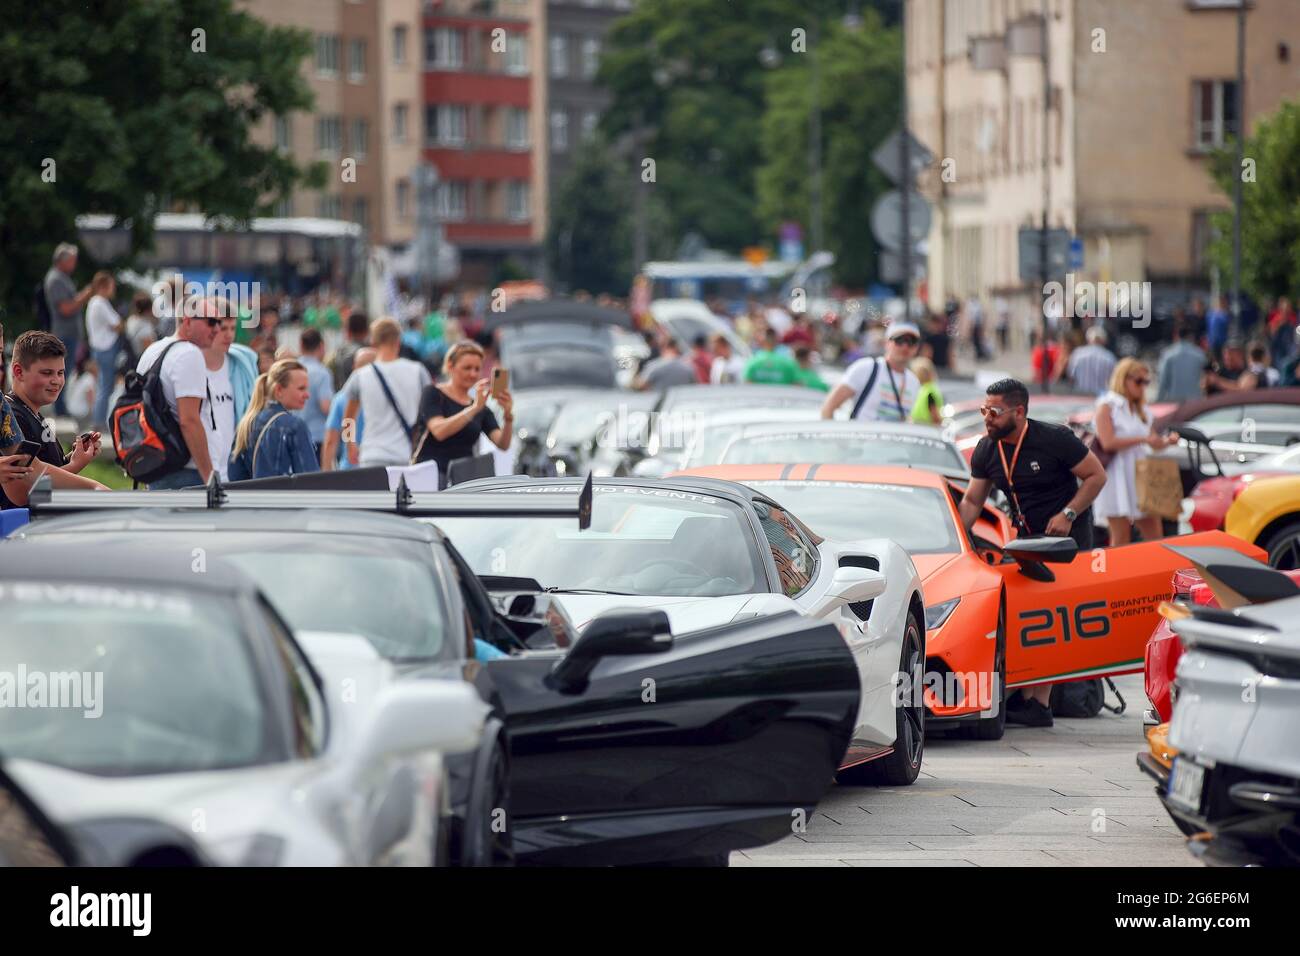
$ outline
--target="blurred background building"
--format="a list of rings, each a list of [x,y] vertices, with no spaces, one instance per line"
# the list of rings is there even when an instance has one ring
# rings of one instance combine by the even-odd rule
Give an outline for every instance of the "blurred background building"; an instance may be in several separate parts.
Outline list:
[[[1207,155],[1235,132],[1237,0],[907,0],[907,58],[911,129],[938,159],[918,182],[935,211],[927,248],[929,301],[1005,296],[1026,322],[1034,320],[1042,301],[1040,283],[1022,282],[1017,238],[1022,227],[1039,228],[1044,204],[1044,175],[1050,192],[1049,225],[1082,240],[1082,267],[1072,269],[1081,281],[1152,281],[1156,298],[1209,290],[1215,282],[1204,251],[1210,238],[1209,212],[1230,206],[1207,172]],[[1300,40],[1300,20],[1295,3],[1248,3],[1245,114],[1248,123],[1300,92],[1300,67],[1293,57]],[[1041,36],[1046,11],[1051,94],[1045,95]]]

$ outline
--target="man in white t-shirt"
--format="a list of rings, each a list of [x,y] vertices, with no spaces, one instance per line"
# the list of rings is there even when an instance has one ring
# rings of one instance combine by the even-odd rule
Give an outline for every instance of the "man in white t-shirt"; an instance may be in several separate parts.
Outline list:
[[[433,383],[427,368],[420,363],[400,357],[401,329],[395,319],[383,318],[373,324],[371,332],[376,358],[372,364],[353,372],[341,390],[346,397],[344,421],[356,421],[359,411],[364,415],[365,426],[360,445],[349,439],[347,450],[349,462],[360,467],[409,465],[412,451],[411,433],[418,419],[420,399],[426,386]],[[355,430],[344,430],[343,435],[355,434]]]
[[[905,422],[910,420],[911,410],[920,390],[920,382],[908,366],[916,354],[921,341],[918,327],[908,321],[895,321],[888,326],[884,358],[862,358],[848,367],[842,380],[828,396],[821,409],[821,418],[830,419],[842,404],[851,399],[854,403],[853,419],[862,421]]]
[[[212,414],[204,423],[212,426],[207,432],[211,464],[223,483],[229,481],[229,464],[236,430],[234,390],[230,373],[229,350],[235,336],[236,315],[224,316],[211,345],[203,350],[207,375],[208,394],[205,399],[211,403]]]
[[[137,372],[145,376],[166,350],[160,372],[162,389],[169,407],[176,417],[191,458],[184,467],[150,484],[150,490],[181,488],[206,484],[213,470],[208,437],[209,430],[214,430],[214,414],[208,399],[207,368],[202,350],[210,346],[222,321],[214,310],[192,302],[185,304],[178,317],[176,334],[159,340],[147,348],[137,364]]]

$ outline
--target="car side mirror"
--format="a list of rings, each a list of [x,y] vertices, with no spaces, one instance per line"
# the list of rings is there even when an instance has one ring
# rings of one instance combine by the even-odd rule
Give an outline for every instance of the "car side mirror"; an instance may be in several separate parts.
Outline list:
[[[883,574],[878,571],[856,566],[842,566],[835,569],[829,589],[819,602],[809,612],[810,616],[819,616],[837,607],[873,600],[883,594],[886,588],[886,582]]]
[[[471,684],[448,681],[411,681],[395,683],[384,688],[377,699],[358,748],[358,757],[361,767],[369,767],[391,756],[425,750],[436,750],[445,753],[459,753],[476,748],[489,709]]]
[[[661,653],[672,648],[673,642],[668,616],[661,610],[627,610],[607,612],[592,620],[578,637],[566,656],[557,662],[547,678],[547,685],[564,694],[580,694],[587,688],[592,670],[602,657]]]
[[[1016,560],[1022,573],[1034,580],[1049,582],[1055,581],[1055,575],[1045,565],[1049,563],[1067,564],[1074,560],[1079,547],[1072,537],[1036,537],[1035,538],[1015,539],[1006,545],[1004,552]]]

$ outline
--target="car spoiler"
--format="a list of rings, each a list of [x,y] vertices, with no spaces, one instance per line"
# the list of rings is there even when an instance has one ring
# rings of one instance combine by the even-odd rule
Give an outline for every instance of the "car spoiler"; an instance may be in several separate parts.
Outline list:
[[[46,516],[94,511],[175,508],[214,510],[251,509],[340,509],[391,513],[411,517],[514,517],[518,518],[577,517],[579,530],[590,528],[594,485],[590,474],[578,493],[537,496],[481,494],[451,491],[412,493],[402,476],[395,491],[261,489],[223,486],[215,472],[206,487],[182,490],[88,491],[53,490],[48,476],[41,476],[29,494],[28,507],[33,521]]]

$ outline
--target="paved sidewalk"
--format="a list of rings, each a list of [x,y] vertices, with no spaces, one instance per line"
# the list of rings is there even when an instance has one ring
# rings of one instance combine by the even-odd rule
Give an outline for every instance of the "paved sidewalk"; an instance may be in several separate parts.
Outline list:
[[[1106,712],[1091,720],[1058,720],[1052,729],[1009,728],[1000,742],[979,742],[934,737],[928,740],[920,779],[909,788],[833,787],[803,832],[769,846],[731,855],[732,866],[1194,866],[1182,837],[1155,797],[1152,782],[1136,768],[1135,755],[1142,746],[1141,715],[1146,703],[1140,674],[1115,681],[1129,706],[1121,718]]]

